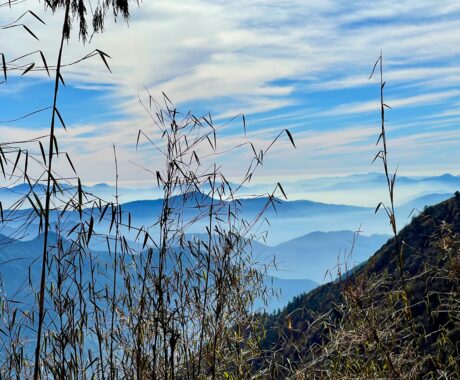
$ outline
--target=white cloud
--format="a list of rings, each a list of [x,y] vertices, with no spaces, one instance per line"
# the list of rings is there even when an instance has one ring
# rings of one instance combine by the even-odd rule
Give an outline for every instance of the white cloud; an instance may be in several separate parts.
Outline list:
[[[152,0],[133,8],[129,28],[122,23],[107,22],[106,33],[94,37],[90,45],[84,46],[74,38],[65,48],[65,63],[75,60],[97,47],[112,55],[110,62],[113,74],[109,74],[98,57],[65,69],[64,78],[79,88],[104,89],[106,84],[113,85],[106,100],[120,111],[128,113],[130,121],[82,127],[71,125],[72,134],[62,139],[69,145],[83,146],[87,156],[79,158],[91,178],[103,175],[111,160],[111,142],[122,145],[134,142],[138,127],[147,126],[146,116],[137,99],[138,92],[144,84],[155,96],[165,92],[177,103],[198,102],[202,109],[213,108],[222,119],[240,112],[255,113],[277,110],[307,101],[290,96],[301,86],[311,90],[356,89],[368,83],[367,76],[374,61],[382,48],[388,68],[386,78],[390,86],[417,84],[421,87],[412,95],[389,98],[388,102],[392,107],[399,108],[438,104],[459,96],[459,91],[448,89],[460,80],[460,70],[451,62],[460,56],[460,4],[452,1],[433,2],[412,0],[403,2],[391,0],[343,2],[338,0],[317,1],[233,0],[186,0],[182,1]],[[325,162],[324,153],[336,155],[356,153],[354,161],[338,158],[339,166],[348,164],[351,171],[364,161],[359,152],[367,155],[370,130],[348,128],[343,131],[305,132],[299,141],[295,167],[306,166],[302,162],[310,159]],[[0,35],[7,59],[39,48],[45,51],[51,65],[57,53],[61,14],[45,15],[42,10],[43,5],[28,1],[10,11],[2,9],[0,24],[14,19],[14,15],[30,6],[48,22],[45,28],[29,16],[26,21],[42,41],[38,43],[24,31],[0,31]],[[295,118],[353,115],[378,110],[378,102],[367,101],[336,105],[325,111],[293,111],[287,126],[281,123],[286,120],[282,114],[279,128],[292,127],[300,131],[306,127]],[[2,137],[21,132],[2,129]],[[315,170],[327,170],[327,165],[318,164]],[[444,116],[457,114],[453,109],[445,112]],[[264,120],[276,121],[277,116],[269,116]],[[134,175],[127,170],[127,176],[134,181]],[[425,141],[436,141],[430,134]],[[132,158],[126,145],[126,156]],[[272,132],[262,129],[261,135]]]
[[[385,99],[385,104],[387,104],[393,108],[416,107],[427,105],[431,105],[445,101],[447,99],[456,99],[460,94],[460,90],[452,90],[447,91],[424,94],[402,98]],[[346,115],[373,112],[379,113],[380,103],[377,99],[376,101],[358,102],[354,103],[342,104],[336,106],[331,109],[317,113],[316,116]]]

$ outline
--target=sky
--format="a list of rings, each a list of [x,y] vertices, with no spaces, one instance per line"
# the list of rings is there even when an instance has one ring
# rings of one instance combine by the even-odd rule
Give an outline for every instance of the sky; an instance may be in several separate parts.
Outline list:
[[[374,63],[383,51],[386,103],[392,107],[387,113],[389,156],[392,167],[407,175],[460,174],[460,130],[457,126],[460,118],[460,1],[382,0],[368,1],[242,0],[145,0],[138,5],[132,3],[130,23],[107,21],[104,34],[94,35],[90,43],[83,44],[75,33],[64,47],[64,63],[72,62],[98,48],[109,55],[110,74],[98,56],[63,69],[66,87],[62,89],[58,105],[69,132],[58,129],[60,148],[68,151],[85,183],[114,182],[113,143],[117,150],[121,182],[126,186],[141,186],[157,181],[138,166],[156,170],[164,163],[158,153],[148,148],[135,149],[138,130],[142,130],[155,141],[161,137],[140,101],[147,101],[146,89],[160,102],[164,91],[182,113],[191,111],[196,115],[211,113],[216,124],[226,126],[219,133],[221,150],[251,140],[257,150],[265,148],[283,129],[289,129],[295,139],[296,150],[284,134],[267,157],[255,181],[272,182],[380,171],[380,164],[370,164],[378,149],[375,145],[380,129],[378,78],[368,79]],[[9,72],[9,81],[0,85],[0,143],[46,135],[51,112],[45,111],[17,121],[10,121],[52,104],[52,82],[43,71],[32,71],[23,76],[18,72]],[[13,8],[0,7],[0,25],[8,24],[29,8],[46,21],[46,27],[28,13],[21,21],[37,35],[39,42],[22,28],[0,30],[0,51],[10,60],[29,52],[42,50],[51,66],[56,60],[63,13],[44,11],[42,2],[26,0]],[[252,154],[250,149],[244,148],[223,156],[220,160],[230,178],[239,178]],[[18,62],[42,64],[37,53]],[[226,125],[227,120],[243,113],[246,121],[247,135],[240,116]],[[57,162],[65,171],[66,162]]]

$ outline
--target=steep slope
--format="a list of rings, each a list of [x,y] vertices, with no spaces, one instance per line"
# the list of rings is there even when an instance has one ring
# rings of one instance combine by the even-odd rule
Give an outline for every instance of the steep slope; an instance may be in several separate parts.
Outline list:
[[[437,270],[446,268],[446,273],[459,272],[455,265],[456,261],[449,260],[447,251],[458,254],[460,248],[445,248],[448,241],[456,244],[455,234],[460,234],[460,193],[456,193],[454,197],[437,205],[427,208],[397,235],[403,246],[405,286],[401,285],[398,289],[405,289],[408,301],[411,306],[410,317],[415,330],[422,338],[415,348],[417,355],[440,355],[438,340],[444,333],[448,341],[456,342],[460,341],[460,332],[458,320],[451,323],[446,312],[436,312],[441,306],[440,294],[452,293],[452,287],[458,286],[458,278],[451,280],[435,275]],[[313,345],[324,344],[331,329],[326,331],[324,325],[314,323],[320,315],[336,315],[337,320],[343,317],[338,307],[344,300],[344,291],[354,285],[357,290],[371,278],[385,278],[391,286],[377,290],[376,297],[381,300],[375,306],[377,311],[386,307],[383,303],[388,302],[388,296],[400,281],[399,260],[396,252],[395,239],[391,239],[376,252],[366,265],[358,268],[345,280],[332,282],[319,287],[307,294],[294,298],[283,311],[267,318],[266,324],[267,336],[263,346],[272,350],[282,350],[284,361],[288,358],[293,363],[299,363]],[[424,371],[434,370],[428,366]],[[363,293],[363,299],[368,294]]]

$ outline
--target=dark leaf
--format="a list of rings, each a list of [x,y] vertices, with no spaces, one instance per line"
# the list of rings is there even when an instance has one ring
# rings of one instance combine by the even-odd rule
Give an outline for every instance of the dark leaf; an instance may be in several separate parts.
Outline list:
[[[286,194],[281,184],[278,182],[277,185],[278,189],[279,188],[283,195],[285,199],[288,199]]]
[[[58,146],[57,139],[55,135],[52,135],[52,139],[54,147],[54,149],[56,153],[57,157],[59,155],[59,151]]]
[[[44,164],[46,165],[46,157],[43,145],[42,145],[41,141],[39,141],[39,145],[41,152]]]
[[[2,52],[1,54],[2,58],[3,75],[4,75],[5,82],[7,82],[7,70],[5,56]]]
[[[379,151],[376,155],[372,161],[373,164],[377,158],[381,158],[381,155],[382,151]]]
[[[13,176],[18,163],[22,152],[21,148],[18,152],[18,154],[16,158],[10,178],[14,177]]]
[[[20,75],[23,76],[27,73],[34,68],[35,64],[36,63],[33,63],[27,67],[25,71]]]
[[[0,165],[2,172],[3,175],[6,179],[6,174],[3,162],[3,160],[0,156]]]
[[[143,248],[141,249],[144,249],[147,243],[149,236],[149,235],[146,231],[145,234],[143,244]]]
[[[377,65],[380,61],[381,60],[381,56],[379,56],[379,57],[376,61],[374,65],[371,73],[369,77],[370,80],[373,76]]]
[[[24,171],[24,175],[27,177],[28,161],[29,158],[28,151],[26,151],[25,167]]]
[[[79,208],[80,218],[82,214],[83,196],[83,192],[80,178],[78,178],[78,210]]]
[[[50,76],[49,69],[44,55],[42,51],[40,51],[40,54],[44,65],[47,72],[48,76]]]
[[[89,224],[87,239],[87,244],[88,246],[93,232],[94,224],[94,220],[92,216],[91,216]]]
[[[198,164],[199,165],[200,165],[200,161],[195,151],[193,151],[193,155],[195,159]]]
[[[44,25],[46,25],[46,24],[40,17],[36,15],[33,11],[29,10],[29,13],[33,16]]]
[[[289,130],[287,129],[285,129],[285,131],[289,138],[291,143],[294,147],[295,148],[296,148],[293,137],[292,136]]]
[[[95,50],[99,53],[99,54],[105,65],[111,74],[112,72],[110,68],[106,59],[106,57],[111,58],[110,56],[98,49]]]
[[[57,108],[56,106],[55,111],[62,125],[65,130],[66,131],[67,131],[65,123],[58,109]]]
[[[39,40],[37,36],[25,25],[22,25],[25,30],[29,33],[37,40]]]
[[[65,153],[68,161],[74,173],[77,174],[77,173],[73,164],[67,152]]]
[[[139,129],[137,137],[136,146],[136,151],[138,148],[139,140],[140,138],[141,130]]]
[[[59,74],[59,78],[62,84],[65,86],[65,83],[63,78],[60,72]]]

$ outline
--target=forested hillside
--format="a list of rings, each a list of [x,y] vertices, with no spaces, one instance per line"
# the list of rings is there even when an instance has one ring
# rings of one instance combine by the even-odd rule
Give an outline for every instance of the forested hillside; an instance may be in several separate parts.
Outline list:
[[[398,234],[403,247],[403,274],[400,273],[394,238],[390,240],[364,265],[335,281],[319,287],[307,294],[297,297],[280,313],[266,318],[267,335],[263,343],[270,352],[278,352],[279,369],[293,366],[304,376],[325,376],[352,377],[367,374],[373,377],[400,376],[404,378],[433,376],[440,371],[454,377],[459,374],[458,360],[460,356],[460,305],[458,301],[460,277],[460,248],[458,235],[460,231],[460,194],[456,193],[454,197],[437,205],[427,208]]]

